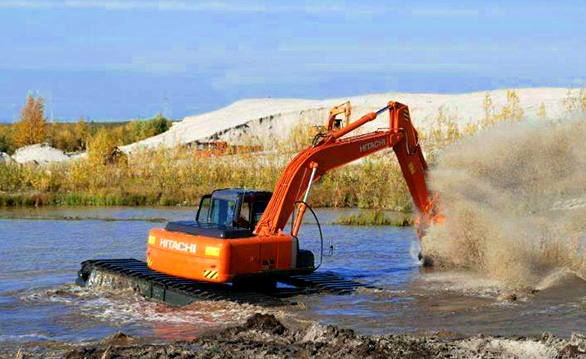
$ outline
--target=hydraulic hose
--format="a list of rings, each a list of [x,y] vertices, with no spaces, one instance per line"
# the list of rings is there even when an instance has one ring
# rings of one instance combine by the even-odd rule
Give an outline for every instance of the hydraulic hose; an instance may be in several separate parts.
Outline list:
[[[316,271],[322,264],[323,263],[324,249],[323,234],[319,220],[316,214],[309,204],[303,200],[299,200],[294,203],[295,205],[301,203],[303,204],[308,208],[314,217],[316,221],[318,228],[320,239],[320,248],[319,263],[315,268]],[[333,243],[330,237],[330,244],[328,256],[334,255],[333,254]],[[294,209],[292,218],[293,218],[292,222],[291,227],[293,227],[293,222],[295,218],[295,209]]]
[[[327,137],[327,135],[323,133],[319,133],[314,136],[314,137],[311,144],[312,147],[316,147],[319,142],[326,137]]]

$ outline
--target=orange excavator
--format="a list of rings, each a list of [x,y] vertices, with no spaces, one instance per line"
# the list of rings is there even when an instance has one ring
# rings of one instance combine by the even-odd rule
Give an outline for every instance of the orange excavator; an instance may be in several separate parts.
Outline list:
[[[322,132],[316,135],[311,146],[297,154],[281,175],[273,193],[242,189],[221,189],[203,197],[194,221],[169,222],[165,229],[157,228],[151,230],[148,237],[147,264],[149,269],[163,274],[202,282],[258,284],[297,275],[309,274],[316,269],[314,256],[310,251],[299,249],[298,236],[304,215],[308,209],[313,212],[307,203],[310,197],[312,184],[333,169],[387,148],[393,148],[416,208],[417,233],[420,239],[430,222],[440,222],[442,218],[428,189],[425,176],[428,168],[421,149],[417,132],[413,126],[407,106],[396,102],[390,102],[377,112],[368,113],[353,123],[349,121],[351,111],[349,103],[334,107]],[[384,113],[389,113],[389,126],[369,133],[347,136]],[[290,231],[286,231],[286,225],[292,220]],[[346,120],[337,118],[343,114]]]
[[[383,109],[367,114],[354,122],[350,122],[351,107],[349,103],[334,107],[330,112],[327,124],[314,138],[312,145],[295,156],[281,175],[273,193],[246,189],[221,189],[202,197],[195,220],[170,222],[165,227],[152,229],[148,237],[146,263],[132,258],[84,260],[76,282],[81,286],[129,287],[146,297],[177,305],[185,305],[197,300],[226,300],[270,306],[288,304],[282,299],[299,294],[321,292],[336,294],[347,294],[366,284],[346,279],[328,271],[315,271],[321,264],[324,250],[321,229],[317,220],[321,242],[320,259],[316,267],[313,252],[299,248],[298,235],[307,209],[317,218],[308,203],[312,184],[331,170],[384,149],[393,148],[416,208],[416,230],[420,241],[430,223],[440,223],[443,219],[426,185],[427,166],[418,139],[418,134],[412,124],[407,106],[396,102],[389,102]],[[369,133],[349,135],[387,111],[389,115],[389,126]],[[289,232],[285,228],[290,221],[291,225]]]

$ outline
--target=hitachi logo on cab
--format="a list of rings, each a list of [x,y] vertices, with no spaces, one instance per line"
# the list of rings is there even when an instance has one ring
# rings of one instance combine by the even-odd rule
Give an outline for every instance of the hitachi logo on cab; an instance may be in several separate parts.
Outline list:
[[[194,253],[196,253],[196,244],[182,242],[174,241],[175,240],[161,238],[159,242],[160,247],[162,248],[166,248],[179,251]]]
[[[384,138],[363,144],[359,146],[359,151],[362,152],[366,152],[386,145],[386,140],[387,139]]]

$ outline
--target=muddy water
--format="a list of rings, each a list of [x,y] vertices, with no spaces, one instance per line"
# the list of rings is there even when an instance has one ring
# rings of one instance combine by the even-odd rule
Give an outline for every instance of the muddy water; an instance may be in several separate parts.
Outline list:
[[[132,293],[95,291],[78,288],[73,285],[80,262],[90,258],[144,258],[146,232],[152,227],[163,225],[164,221],[190,218],[193,210],[189,208],[80,208],[45,208],[41,209],[2,209],[0,215],[0,343],[46,340],[83,341],[100,338],[117,330],[162,339],[191,338],[210,328],[238,323],[260,308],[229,303],[197,302],[186,308],[173,308],[163,304],[146,301]],[[335,247],[334,256],[325,258],[322,270],[331,270],[347,277],[378,286],[380,290],[362,290],[350,296],[317,295],[297,297],[300,306],[271,310],[278,316],[336,324],[366,333],[453,331],[462,333],[521,334],[549,332],[567,337],[572,332],[583,332],[586,327],[586,309],[582,301],[586,292],[586,285],[578,278],[563,274],[553,277],[544,286],[545,290],[536,294],[520,294],[518,300],[512,302],[496,299],[503,294],[500,283],[461,272],[424,271],[417,260],[417,242],[411,228],[338,226],[331,223],[348,211],[318,210],[326,239],[333,238]],[[317,251],[317,227],[309,219],[301,234],[302,247]]]

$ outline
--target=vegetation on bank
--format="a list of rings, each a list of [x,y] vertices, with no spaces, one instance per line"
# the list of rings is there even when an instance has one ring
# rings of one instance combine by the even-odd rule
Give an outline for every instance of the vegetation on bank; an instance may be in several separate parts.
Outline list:
[[[142,120],[137,119],[125,122],[105,122],[97,123],[81,117],[76,123],[67,123],[47,122],[44,111],[44,100],[40,96],[36,98],[30,93],[21,110],[19,121],[12,124],[0,124],[0,152],[12,154],[17,149],[24,146],[45,142],[54,147],[66,152],[77,152],[87,150],[87,145],[95,136],[100,135],[108,137],[111,142],[118,146],[129,144],[167,131],[171,125],[171,121],[159,114],[150,119]]]
[[[271,154],[246,153],[224,156],[202,156],[196,149],[180,147],[169,149],[142,150],[130,156],[111,156],[119,141],[108,129],[99,130],[87,140],[88,158],[41,166],[0,163],[0,206],[58,205],[197,205],[201,196],[217,188],[240,187],[272,190],[286,163],[300,150],[311,142],[313,127],[301,123],[292,132],[289,139],[272,143]],[[410,211],[411,201],[401,171],[390,150],[384,150],[357,163],[342,167],[326,175],[312,188],[311,205],[318,207],[354,207],[406,211]],[[487,93],[484,105],[485,117],[477,124],[470,124],[461,128],[458,124],[458,115],[439,108],[434,127],[419,134],[429,162],[433,165],[438,149],[497,124],[521,121],[523,116],[520,100],[514,91],[509,91],[505,105],[499,108],[495,107]],[[569,93],[565,106],[572,115],[586,113],[586,91],[582,91]],[[362,222],[373,222],[378,218],[355,218],[347,221]],[[250,145],[259,144],[260,140],[251,136]],[[546,109],[542,105],[539,112],[546,118]]]
[[[343,216],[334,222],[335,224],[357,226],[372,226],[372,225],[404,227],[408,226],[412,226],[414,222],[412,217],[404,216],[387,216],[384,210],[374,210],[372,211],[361,212],[358,214],[351,214],[347,216]]]
[[[11,164],[0,165],[0,205],[40,205],[57,204],[82,205],[197,205],[201,196],[217,188],[242,187],[272,190],[286,162],[280,155],[259,156],[253,153],[221,157],[203,157],[191,149],[178,148],[173,150],[163,150],[143,151],[124,160],[108,163],[89,160],[79,160],[66,163],[57,163],[42,167]],[[397,164],[389,160],[390,153],[385,156],[381,155],[357,165],[346,166],[322,178],[312,191],[312,204],[319,207],[349,207],[407,209],[410,201]]]

